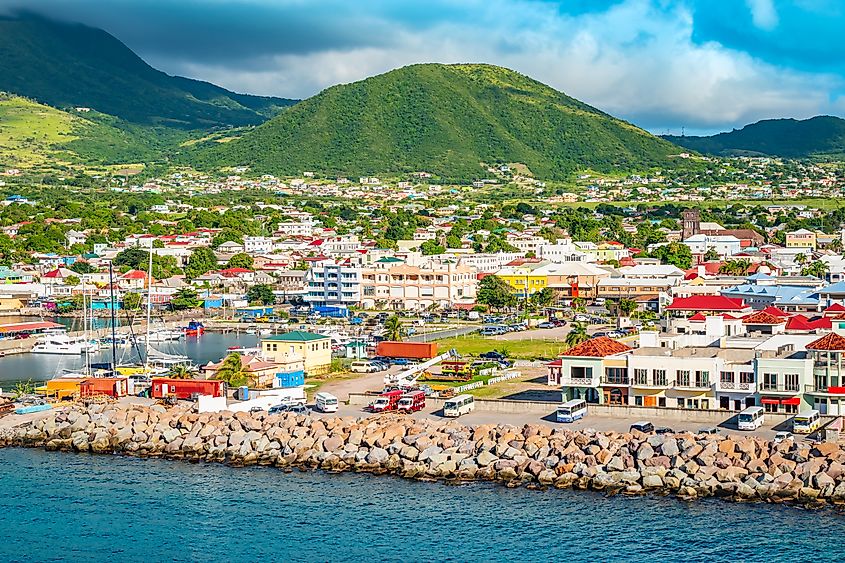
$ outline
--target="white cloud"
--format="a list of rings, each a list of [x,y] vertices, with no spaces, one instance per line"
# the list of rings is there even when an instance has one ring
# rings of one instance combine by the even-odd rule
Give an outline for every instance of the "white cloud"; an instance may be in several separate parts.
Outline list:
[[[779,17],[774,5],[773,0],[746,0],[746,3],[751,11],[752,19],[754,25],[761,29],[770,30],[776,28],[779,22]]]

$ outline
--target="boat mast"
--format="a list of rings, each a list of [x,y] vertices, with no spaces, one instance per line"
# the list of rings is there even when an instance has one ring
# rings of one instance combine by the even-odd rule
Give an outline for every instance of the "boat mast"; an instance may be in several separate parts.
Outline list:
[[[153,239],[150,240],[148,272],[147,279],[147,300],[146,323],[145,353],[144,364],[144,371],[148,371],[149,365],[150,337],[151,312],[152,306],[152,296],[151,292],[152,278],[153,252]]]
[[[89,378],[91,374],[90,353],[90,344],[88,320],[88,305],[86,301],[86,292],[84,276],[83,275],[81,282],[82,289],[83,335],[83,341],[85,356],[85,375]]]
[[[113,272],[113,264],[110,260],[109,265],[109,276],[110,296],[111,326],[112,348],[112,373],[116,368],[116,338],[115,305],[114,291]]]

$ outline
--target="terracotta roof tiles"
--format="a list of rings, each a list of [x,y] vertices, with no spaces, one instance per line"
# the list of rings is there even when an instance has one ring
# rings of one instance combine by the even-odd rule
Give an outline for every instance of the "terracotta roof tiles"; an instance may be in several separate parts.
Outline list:
[[[568,357],[604,357],[630,351],[632,348],[622,343],[605,336],[601,336],[584,342],[575,346],[564,353],[563,356]]]

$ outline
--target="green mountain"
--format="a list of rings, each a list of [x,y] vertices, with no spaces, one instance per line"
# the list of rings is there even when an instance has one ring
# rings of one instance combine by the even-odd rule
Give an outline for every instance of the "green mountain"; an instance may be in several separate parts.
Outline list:
[[[0,17],[0,91],[12,92],[58,108],[86,107],[135,123],[173,126],[188,129],[250,125],[261,123],[284,107],[292,105],[294,100],[237,94],[206,82],[168,75],[151,67],[115,38],[102,30],[76,24],[59,23],[36,16],[26,15],[17,17]]]
[[[667,140],[678,145],[703,153],[717,155],[760,155],[790,158],[825,157],[842,157],[845,153],[845,120],[837,117],[829,116],[818,116],[806,120],[784,119],[763,120],[746,126],[741,129],[709,136],[662,136]]]
[[[143,126],[128,123],[108,115],[100,114],[93,110],[81,112],[73,110],[64,111],[18,96],[0,92],[0,170],[11,168],[34,169],[57,169],[79,165],[103,165],[146,162],[161,160],[182,141],[188,138],[187,132],[178,129]]]
[[[577,169],[611,170],[640,170],[668,163],[668,157],[679,149],[628,123],[615,118],[536,81],[511,70],[483,64],[420,64],[399,69],[355,83],[331,87],[228,143],[206,143],[193,156],[195,163],[209,167],[248,165],[254,172],[296,174],[309,170],[338,175],[380,174],[428,171],[445,177],[466,179],[486,175],[482,164],[520,163],[540,178],[565,178]]]

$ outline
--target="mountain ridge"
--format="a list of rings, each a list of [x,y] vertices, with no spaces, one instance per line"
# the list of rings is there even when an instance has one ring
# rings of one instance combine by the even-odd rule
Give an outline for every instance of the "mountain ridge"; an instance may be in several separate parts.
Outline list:
[[[63,23],[24,12],[13,16],[0,16],[0,90],[26,97],[57,108],[88,107],[133,123],[195,129],[257,125],[284,108],[294,104],[296,100],[235,93],[210,83],[183,77],[171,76],[150,66],[124,44],[104,30],[74,23]]]
[[[234,140],[223,144],[201,146],[194,156],[204,167],[249,165],[256,172],[295,174],[308,170],[347,175],[428,171],[444,177],[476,178],[484,173],[480,163],[521,163],[541,178],[563,178],[576,170],[590,168],[598,170],[642,169],[665,165],[679,148],[645,131],[515,71],[487,64],[446,64],[426,63],[403,67],[356,82],[329,87]]]

